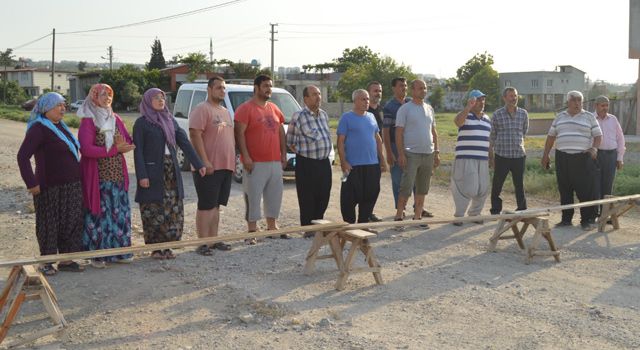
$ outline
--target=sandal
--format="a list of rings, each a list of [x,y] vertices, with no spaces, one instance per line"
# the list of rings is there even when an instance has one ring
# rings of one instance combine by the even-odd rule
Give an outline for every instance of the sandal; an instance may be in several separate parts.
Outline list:
[[[76,262],[72,262],[67,264],[62,264],[58,263],[58,270],[60,271],[73,272],[82,272],[86,269],[84,267],[80,265]]]
[[[154,259],[160,260],[164,260],[165,258],[165,257],[162,251],[158,250],[156,250],[152,252],[151,257]]]
[[[173,253],[171,249],[165,249],[163,252],[164,258],[167,259],[175,259],[176,257],[174,253]]]
[[[249,238],[251,239],[246,239],[244,240],[245,244],[250,245],[256,245],[258,243],[256,238]]]
[[[213,249],[215,249],[223,251],[227,251],[231,250],[231,246],[228,244],[223,243],[225,242],[217,242],[210,247]]]
[[[52,276],[56,274],[57,272],[57,271],[53,266],[51,263],[49,263],[42,265],[39,269],[39,270],[43,275],[48,276]]]
[[[213,255],[213,253],[209,247],[210,246],[204,245],[200,245],[196,250],[197,253],[204,256],[209,256]]]

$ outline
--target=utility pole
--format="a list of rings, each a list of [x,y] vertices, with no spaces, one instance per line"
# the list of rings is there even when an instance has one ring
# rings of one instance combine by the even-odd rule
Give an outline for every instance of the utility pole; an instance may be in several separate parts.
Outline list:
[[[55,65],[55,28],[53,28],[52,37],[52,50],[51,69],[51,91],[55,91],[54,88]]]
[[[270,23],[271,29],[271,40],[270,38],[271,44],[271,74],[273,79],[275,79],[274,64],[274,42],[277,41],[274,37],[274,36],[277,32],[273,29],[278,25],[277,23],[273,24]]]
[[[109,46],[107,50],[108,50],[108,55],[110,71],[112,71],[113,67],[113,50],[112,46]],[[102,59],[107,59],[107,57],[101,56]]]
[[[209,53],[210,57],[210,63],[213,64],[213,48],[212,39],[210,36],[210,49]]]

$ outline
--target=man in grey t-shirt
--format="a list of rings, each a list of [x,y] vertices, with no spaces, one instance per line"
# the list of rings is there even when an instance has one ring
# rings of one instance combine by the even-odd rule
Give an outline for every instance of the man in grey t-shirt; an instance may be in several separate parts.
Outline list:
[[[401,221],[406,204],[415,184],[415,196],[414,221],[422,218],[425,196],[428,192],[432,170],[440,164],[437,132],[435,126],[435,118],[433,108],[423,101],[427,93],[427,87],[425,81],[417,79],[411,82],[412,101],[404,104],[399,108],[396,117],[395,139],[398,153],[398,163],[403,171],[401,179],[395,221]]]

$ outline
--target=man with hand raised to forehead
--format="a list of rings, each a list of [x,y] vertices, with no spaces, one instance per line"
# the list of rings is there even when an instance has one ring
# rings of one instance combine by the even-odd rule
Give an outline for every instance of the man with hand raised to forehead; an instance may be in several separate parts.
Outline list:
[[[458,136],[455,149],[455,157],[451,180],[451,189],[455,205],[454,217],[462,217],[466,214],[470,216],[476,216],[481,214],[489,190],[489,139],[491,128],[491,122],[484,112],[486,95],[479,90],[473,90],[469,93],[466,108],[454,117],[454,122],[458,129]],[[461,226],[463,222],[453,222],[457,226]],[[482,221],[474,221],[478,224],[482,224]]]
[[[220,205],[227,205],[231,187],[232,173],[235,167],[235,146],[233,124],[229,111],[221,103],[225,98],[226,86],[223,78],[216,76],[209,79],[207,87],[207,100],[199,104],[194,108],[189,117],[189,131],[191,142],[206,167],[206,174],[203,178],[194,172],[193,177],[194,183],[198,197],[198,209],[196,213],[196,230],[199,238],[214,237],[218,236],[218,227],[220,219]],[[211,249],[230,250],[231,246],[222,242],[217,242],[210,247],[206,245],[199,246],[196,251],[202,255],[212,255]]]
[[[252,98],[239,106],[235,113],[235,135],[244,168],[243,185],[246,208],[246,217],[249,232],[257,232],[257,222],[261,217],[261,202],[264,195],[264,212],[267,223],[267,230],[278,230],[276,222],[281,207],[283,188],[282,175],[287,163],[286,157],[285,134],[283,126],[285,119],[279,108],[273,103],[269,101],[272,93],[273,82],[270,76],[260,75],[254,79],[254,94]],[[256,238],[244,241],[249,245],[257,244]],[[281,238],[288,239],[289,235],[283,234]]]

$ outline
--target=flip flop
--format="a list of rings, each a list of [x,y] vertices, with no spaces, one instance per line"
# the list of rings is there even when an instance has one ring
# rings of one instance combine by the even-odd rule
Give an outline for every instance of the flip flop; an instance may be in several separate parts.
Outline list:
[[[200,245],[196,250],[197,253],[204,256],[209,256],[213,255],[213,253],[210,248],[206,245]]]

